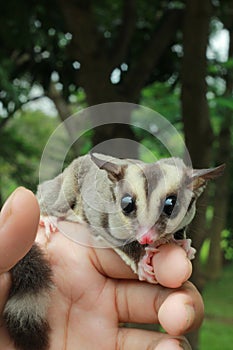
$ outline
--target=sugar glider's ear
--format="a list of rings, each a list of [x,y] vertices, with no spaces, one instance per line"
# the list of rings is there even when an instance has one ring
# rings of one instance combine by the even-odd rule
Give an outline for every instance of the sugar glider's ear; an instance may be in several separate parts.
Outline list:
[[[70,168],[68,167],[63,173],[55,177],[54,179],[46,181],[42,183],[38,186],[37,196],[39,203],[42,215],[51,215],[66,218],[68,211],[74,207],[76,199],[75,187],[74,183],[75,179]]]
[[[213,179],[218,178],[218,177],[223,175],[225,167],[225,164],[223,164],[219,166],[214,168],[204,169],[193,169],[190,178],[189,188],[190,187],[195,193],[196,191],[199,196],[201,193],[204,189],[207,181]]]
[[[120,165],[115,163],[114,160],[108,160],[102,159],[90,152],[91,159],[96,165],[99,169],[102,169],[106,171],[110,180],[114,181],[118,181],[123,178],[124,174],[124,166]]]

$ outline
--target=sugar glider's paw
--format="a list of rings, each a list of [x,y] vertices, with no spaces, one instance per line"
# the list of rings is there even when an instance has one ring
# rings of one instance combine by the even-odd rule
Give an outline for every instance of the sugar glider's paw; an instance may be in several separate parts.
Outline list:
[[[22,350],[47,350],[49,347],[49,325],[47,321],[47,313],[50,300],[50,295],[53,288],[52,273],[49,262],[48,262],[43,253],[37,244],[34,244],[26,256],[22,259],[11,269],[12,281],[12,285],[10,291],[9,298],[6,304],[3,314],[3,318],[7,329],[11,338],[14,342],[17,349]]]
[[[139,280],[144,281],[146,281],[150,283],[157,284],[158,282],[155,277],[155,274],[154,269],[152,263],[152,259],[155,253],[156,254],[158,251],[159,250],[155,247],[151,246],[147,246],[145,249],[145,253],[143,257],[140,260],[138,264],[138,274]]]
[[[195,258],[196,250],[195,248],[191,246],[192,241],[190,240],[192,239],[190,239],[184,238],[186,239],[178,240],[174,240],[175,243],[182,247],[185,251],[189,260],[193,260]]]
[[[57,217],[53,216],[45,216],[41,215],[39,224],[45,228],[45,233],[48,239],[49,239],[51,234],[58,231],[58,229],[57,224],[59,219]]]
[[[144,281],[155,284],[158,283],[155,276],[155,272],[152,263],[152,261],[154,254],[158,253],[159,249],[158,249],[161,245],[169,243],[174,243],[182,247],[185,251],[189,260],[191,260],[195,258],[196,249],[191,246],[192,241],[190,240],[192,239],[187,239],[177,240],[172,237],[168,240],[163,240],[163,239],[157,242],[156,241],[154,245],[148,245],[145,249],[145,253],[141,258],[138,264],[138,269],[137,273],[138,273],[139,280]]]

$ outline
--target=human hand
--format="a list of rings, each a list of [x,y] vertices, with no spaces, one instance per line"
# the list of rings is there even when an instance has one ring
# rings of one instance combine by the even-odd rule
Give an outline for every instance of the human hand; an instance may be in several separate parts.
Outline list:
[[[52,265],[56,287],[53,292],[48,317],[51,328],[51,344],[49,350],[65,350],[84,349],[104,350],[119,349],[123,350],[138,349],[155,349],[159,350],[180,349],[180,343],[185,349],[189,349],[188,344],[181,335],[199,326],[203,317],[203,305],[200,295],[192,284],[185,281],[191,273],[191,266],[186,257],[182,248],[172,245],[165,245],[160,248],[160,253],[155,255],[153,263],[156,268],[158,280],[162,279],[167,287],[174,287],[174,272],[177,280],[178,286],[185,282],[180,288],[173,289],[138,281],[137,277],[112,249],[96,249],[82,246],[68,239],[60,233],[55,233],[44,247]],[[0,219],[0,311],[3,311],[10,284],[10,277],[7,272],[30,248],[35,238],[39,219],[39,208],[33,193],[21,188],[13,194],[2,211]],[[156,333],[143,330],[119,328],[118,322],[160,323],[169,334]],[[2,323],[0,334],[0,350],[15,350]],[[39,241],[43,241],[44,230],[39,231]],[[79,225],[78,230],[82,231],[86,229]]]

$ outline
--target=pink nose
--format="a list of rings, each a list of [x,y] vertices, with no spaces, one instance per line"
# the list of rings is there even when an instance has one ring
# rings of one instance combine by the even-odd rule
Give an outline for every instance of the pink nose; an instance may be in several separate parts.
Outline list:
[[[140,236],[139,243],[142,244],[152,244],[153,242],[153,238],[150,232],[147,233],[141,237]]]

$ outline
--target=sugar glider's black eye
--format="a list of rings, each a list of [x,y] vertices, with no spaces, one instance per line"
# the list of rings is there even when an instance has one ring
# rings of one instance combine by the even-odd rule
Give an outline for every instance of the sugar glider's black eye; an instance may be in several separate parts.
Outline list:
[[[122,197],[121,202],[121,207],[124,213],[125,214],[127,215],[134,211],[136,209],[136,205],[135,200],[130,194],[126,194]]]
[[[174,195],[170,195],[172,196],[168,196],[165,200],[163,209],[163,213],[165,213],[169,218],[171,215],[177,200],[177,197]]]

